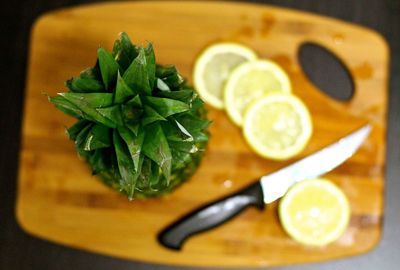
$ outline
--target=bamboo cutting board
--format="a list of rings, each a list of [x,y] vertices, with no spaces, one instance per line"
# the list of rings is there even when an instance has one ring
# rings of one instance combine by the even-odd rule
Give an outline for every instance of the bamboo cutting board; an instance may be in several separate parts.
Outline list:
[[[61,10],[44,15],[35,22],[32,31],[23,126],[22,146],[20,159],[17,216],[20,225],[28,232],[36,236],[69,246],[113,256],[155,263],[202,266],[261,266],[282,265],[320,261],[364,253],[374,247],[379,242],[383,214],[384,160],[385,145],[388,49],[384,40],[372,31],[332,19],[268,6],[220,2],[137,2],[133,3],[107,3]],[[92,175],[86,164],[77,157],[73,144],[64,133],[64,127],[72,124],[75,120],[57,111],[48,101],[43,92],[53,95],[64,90],[63,82],[93,64],[99,44],[109,49],[120,31],[126,31],[135,43],[153,42],[158,63],[174,63],[184,76],[191,80],[192,66],[197,55],[206,45],[223,40],[239,42],[252,48],[262,57],[268,57],[278,62],[288,73],[293,83],[294,93],[303,99],[313,115],[314,133],[310,143],[302,155],[306,155],[331,143],[367,122],[373,123],[373,133],[352,158],[326,176],[338,184],[348,196],[351,203],[352,214],[350,227],[340,240],[324,248],[313,248],[301,246],[289,238],[281,228],[276,211],[277,203],[262,211],[250,209],[225,225],[189,239],[181,252],[168,251],[157,243],[156,236],[159,231],[185,213],[204,203],[243,187],[260,176],[287,165],[295,160],[276,162],[257,157],[244,142],[239,129],[230,122],[224,112],[209,108],[209,116],[213,121],[209,148],[199,169],[190,180],[170,195],[157,199],[130,202],[105,186]],[[333,51],[349,68],[355,82],[356,90],[352,100],[345,102],[335,101],[319,90],[306,78],[298,62],[297,53],[300,44],[307,41],[316,42]]]

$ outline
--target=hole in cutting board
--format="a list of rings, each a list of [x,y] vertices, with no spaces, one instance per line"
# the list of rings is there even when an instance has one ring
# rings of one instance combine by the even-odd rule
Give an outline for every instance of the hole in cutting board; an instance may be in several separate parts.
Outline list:
[[[333,53],[324,47],[315,43],[308,42],[302,44],[299,49],[298,54],[299,61],[302,68],[308,79],[323,92],[334,99],[341,101],[350,101],[354,94],[354,81],[348,69],[341,59],[340,59]]]

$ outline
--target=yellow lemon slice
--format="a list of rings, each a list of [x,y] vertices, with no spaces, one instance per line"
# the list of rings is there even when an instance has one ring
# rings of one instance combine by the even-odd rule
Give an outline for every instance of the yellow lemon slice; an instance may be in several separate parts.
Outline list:
[[[294,185],[287,193],[280,202],[279,209],[279,216],[283,227],[288,234],[295,240],[306,245],[323,246],[333,242],[340,238],[345,231],[349,223],[350,215],[350,208],[348,200],[345,194],[333,183],[325,179],[314,179],[300,182]]]
[[[242,125],[244,112],[249,104],[255,100],[271,93],[291,93],[291,85],[289,77],[281,67],[272,61],[263,59],[264,60],[257,60],[244,63],[233,70],[226,83],[224,91],[224,98],[226,110],[233,122],[240,126]]]
[[[309,141],[312,134],[312,123],[310,114],[305,104],[300,99],[293,95],[287,94],[270,94],[250,104],[244,116],[243,129],[244,136],[247,142],[254,151],[261,156],[272,159],[279,160],[283,160],[291,158],[301,152],[305,147]]]
[[[224,107],[223,98],[223,90],[226,80],[234,68],[240,64],[247,61],[256,59],[257,57],[256,53],[250,49],[242,45],[234,43],[217,43],[205,49],[195,62],[193,73],[194,86],[202,99],[207,103],[215,107],[220,109]]]

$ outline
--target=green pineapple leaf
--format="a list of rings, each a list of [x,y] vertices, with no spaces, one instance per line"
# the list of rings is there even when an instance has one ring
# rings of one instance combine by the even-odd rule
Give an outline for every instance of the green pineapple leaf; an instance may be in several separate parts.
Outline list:
[[[159,172],[159,168],[156,162],[152,161],[151,159],[145,158],[143,161],[141,174],[139,178],[138,188],[143,189],[148,189],[157,192],[161,190],[162,189],[158,187],[162,179],[161,175]]]
[[[175,90],[180,88],[179,87],[185,82],[179,73],[175,73],[177,74],[174,74],[164,78],[163,80],[170,88]]]
[[[76,137],[75,144],[76,147],[79,153],[81,154],[85,152],[84,147],[85,149],[85,145],[86,139],[90,131],[94,124],[92,123],[90,124],[85,126],[79,133]]]
[[[156,65],[156,77],[163,79],[169,76],[177,73],[178,72],[175,66],[173,65]]]
[[[194,141],[192,136],[189,132],[188,133],[184,127],[179,128],[179,124],[176,120],[172,119],[168,119],[170,120],[166,123],[161,123],[164,133],[166,137],[169,142],[174,141],[180,142],[189,141]]]
[[[80,93],[91,93],[104,92],[105,90],[102,82],[95,80],[97,79],[89,78],[76,77],[66,81],[65,84],[69,89],[70,91]]]
[[[139,95],[137,95],[131,99],[127,102],[126,101],[126,105],[134,107],[142,107],[142,103]]]
[[[48,99],[50,102],[54,104],[56,108],[57,108],[64,113],[79,119],[80,118],[84,118],[84,112],[79,108],[77,106],[70,102],[62,96],[55,96],[53,97],[49,96]]]
[[[88,133],[85,141],[84,150],[87,151],[91,151],[96,149],[103,148],[111,146],[111,139],[110,128],[100,124],[95,124]]]
[[[142,119],[142,125],[145,126],[152,123],[156,121],[168,121],[163,117],[155,110],[152,107],[148,106],[145,105],[144,108],[145,115]]]
[[[175,122],[178,128],[181,132],[183,134],[188,137],[187,138],[183,140],[185,141],[193,141],[194,139],[190,132],[185,128],[182,124],[175,120]]]
[[[164,66],[157,66],[156,69],[156,76],[162,80],[163,82],[169,86],[169,88],[174,90],[179,88],[184,82],[183,78],[181,76],[174,65],[168,65]]]
[[[75,141],[78,135],[82,130],[84,128],[88,125],[91,125],[92,123],[93,122],[83,119],[81,119],[72,126],[70,128],[66,129],[66,133],[67,133],[70,139]]]
[[[191,131],[190,133],[195,141],[198,142],[207,142],[209,138],[207,134],[199,130],[194,130],[196,131]]]
[[[155,56],[153,48],[153,45],[150,43],[145,49],[146,65],[148,77],[149,81],[150,89],[153,89],[155,83],[156,63]]]
[[[137,124],[141,118],[143,113],[142,103],[140,98],[138,94],[135,97],[131,99],[127,102],[125,104],[121,105],[123,118],[124,120],[125,125],[128,125]]]
[[[89,119],[105,125],[114,129],[116,126],[114,122],[103,116],[95,109],[105,107],[112,105],[113,95],[112,93],[76,93],[68,92],[66,93],[59,93],[59,95],[67,100],[74,105],[81,111],[87,115]]]
[[[132,199],[135,191],[135,187],[138,175],[135,171],[135,167],[126,144],[123,140],[118,133],[117,129],[114,129],[113,136],[113,143],[115,147],[116,156],[118,165],[119,172],[121,176],[121,188],[126,192],[129,199]]]
[[[174,142],[169,142],[171,149],[172,156],[178,166],[182,164],[185,164],[190,161],[192,154],[197,152],[201,150],[192,142],[180,142],[172,141]]]
[[[127,99],[131,97],[136,96],[138,93],[133,90],[127,85],[122,77],[121,77],[119,72],[118,71],[116,89],[114,99],[114,103],[118,103],[118,104],[122,103]]]
[[[92,169],[92,174],[95,175],[108,170],[111,166],[111,159],[112,153],[110,153],[110,148],[100,148],[95,150],[94,150],[92,155],[89,157],[89,161],[91,165]]]
[[[151,165],[153,161],[152,160],[145,157],[145,158],[142,159],[141,173],[138,178],[137,184],[137,188],[142,190],[144,189],[148,189],[150,185],[150,183],[149,182],[152,175]]]
[[[95,67],[87,68],[81,72],[79,77],[83,79],[92,79],[100,82],[101,84],[102,80],[101,74],[99,70],[100,68],[97,59]]]
[[[189,110],[189,106],[185,103],[180,101],[167,98],[163,98],[148,96],[144,97],[144,98],[147,104],[148,104],[155,110],[163,117],[167,117],[178,113],[184,112]]]
[[[115,41],[114,46],[112,52],[112,54],[114,58],[118,63],[123,72],[124,71],[129,67],[133,60],[137,57],[138,53],[136,48],[135,47],[132,43],[128,36],[125,32],[121,32],[119,36],[119,39]]]
[[[190,89],[183,89],[185,90],[171,91],[165,91],[157,93],[157,96],[163,97],[167,98],[181,101],[187,104],[190,104],[193,99],[194,92]]]
[[[148,181],[149,183],[149,188],[152,190],[157,192],[158,191],[163,189],[161,188],[157,188],[157,184],[159,184],[163,178],[165,180],[166,182],[165,186],[166,188],[169,184],[169,179],[164,178],[162,176],[159,172],[160,172],[160,169],[157,163],[153,161],[151,161],[151,174]]]
[[[178,128],[181,132],[183,134],[187,136],[187,138],[182,141],[187,141],[204,142],[208,141],[208,134],[203,131],[209,126],[210,122],[207,120],[203,120],[193,115],[189,114],[184,114],[186,115],[179,115],[175,117],[175,121]],[[170,140],[177,141],[174,137],[169,137]]]
[[[204,102],[199,98],[200,97],[196,95],[196,97],[192,100],[191,105],[191,110],[196,112],[196,111],[200,110],[204,110]]]
[[[192,114],[181,114],[176,116],[175,117],[176,121],[178,122],[189,131],[189,133],[192,131],[197,131],[206,129],[210,124],[210,121],[201,118]]]
[[[143,113],[143,109],[142,108],[134,107],[127,105],[121,105],[121,109],[123,120],[125,124],[129,124],[138,123],[141,118]]]
[[[135,136],[138,136],[139,128],[140,128],[140,124],[138,123],[125,123],[125,127],[129,129]]]
[[[139,135],[137,136],[131,132],[128,128],[123,127],[119,127],[118,130],[120,135],[123,139],[127,145],[130,154],[134,164],[135,168],[135,172],[138,172],[139,168],[139,161],[141,153],[143,143],[145,135],[144,131],[137,134]]]
[[[152,91],[149,81],[149,77],[147,67],[147,63],[144,49],[140,47],[138,56],[136,57],[128,68],[123,75],[123,78],[128,86],[132,88],[134,91],[138,91],[139,93],[144,94],[150,95]]]
[[[145,127],[145,134],[147,134],[144,139],[142,150],[145,155],[152,160],[157,163],[166,179],[169,181],[170,176],[171,172],[171,166],[172,158],[168,142],[164,134],[160,124],[157,122],[155,122]]]
[[[162,91],[171,91],[171,90],[167,84],[162,80],[159,78],[157,78],[156,83],[157,90],[158,89]]]
[[[99,48],[98,51],[98,58],[101,74],[104,84],[105,88],[109,91],[113,90],[111,89],[110,89],[112,85],[115,81],[118,71],[119,67],[118,63],[115,61],[111,54],[107,52],[104,48]]]
[[[65,93],[59,93],[59,95],[63,97],[78,107],[87,107],[100,108],[110,106],[113,104],[113,94],[111,93],[76,93],[69,92]]]
[[[112,106],[104,108],[97,108],[96,111],[102,116],[113,123],[115,127],[117,126],[121,126],[124,124],[123,121],[121,109],[121,105],[117,105],[119,104]]]

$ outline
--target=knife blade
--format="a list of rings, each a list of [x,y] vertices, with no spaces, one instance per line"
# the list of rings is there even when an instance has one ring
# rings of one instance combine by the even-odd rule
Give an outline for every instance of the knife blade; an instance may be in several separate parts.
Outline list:
[[[175,250],[180,250],[185,240],[193,235],[210,229],[220,225],[231,219],[247,208],[253,206],[263,210],[264,204],[268,204],[276,200],[285,195],[286,191],[294,184],[300,181],[314,178],[324,174],[332,170],[344,162],[354,154],[368,136],[372,127],[368,124],[333,143],[310,155],[288,166],[270,174],[263,176],[257,181],[233,194],[224,197],[201,207],[189,213],[163,230],[158,235],[158,241],[165,247]]]

